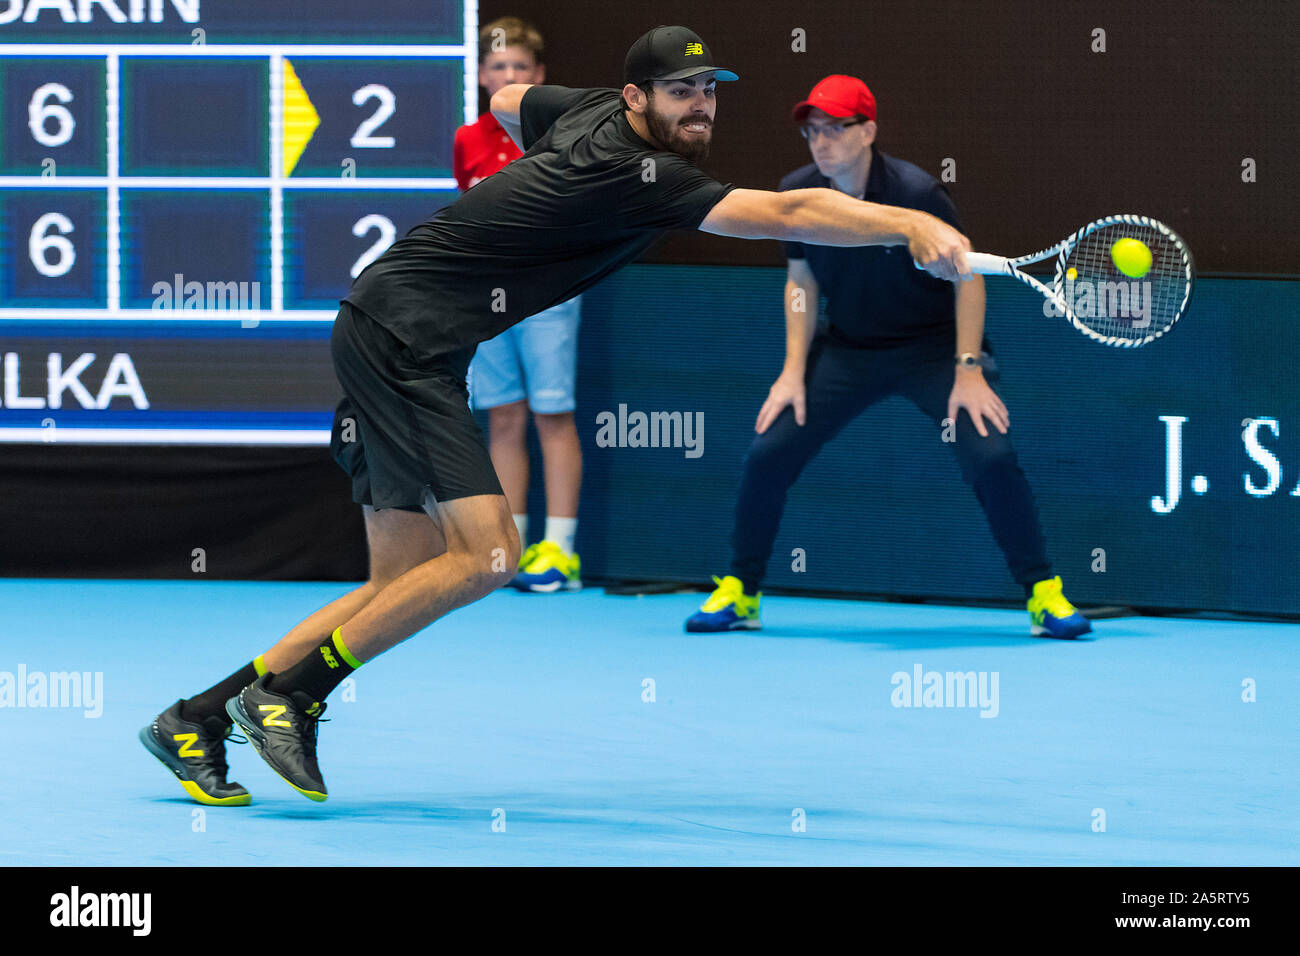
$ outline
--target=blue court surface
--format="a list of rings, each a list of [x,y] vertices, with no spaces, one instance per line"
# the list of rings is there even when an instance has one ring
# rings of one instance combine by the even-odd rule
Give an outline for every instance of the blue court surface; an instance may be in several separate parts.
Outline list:
[[[156,712],[234,672],[309,613],[350,588],[336,583],[4,581],[0,585],[5,621],[0,650],[0,700],[7,671],[10,694],[0,712],[0,865],[479,865],[518,864],[1240,865],[1300,863],[1300,777],[1294,744],[1300,723],[1300,625],[1140,618],[1098,621],[1093,640],[1070,643],[1030,638],[1025,612],[790,598],[764,598],[765,631],[717,636],[686,636],[681,624],[702,596],[613,597],[596,590],[544,597],[501,592],[445,618],[358,672],[347,701],[335,690],[319,742],[330,801],[315,805],[290,789],[247,746],[230,748],[231,776],[253,791],[251,807],[199,809],[135,737]],[[84,672],[96,717],[81,706],[15,706],[20,667],[30,687],[59,672]],[[961,700],[946,673],[974,672],[975,700]],[[895,706],[926,697],[905,686],[919,670],[936,706]]]

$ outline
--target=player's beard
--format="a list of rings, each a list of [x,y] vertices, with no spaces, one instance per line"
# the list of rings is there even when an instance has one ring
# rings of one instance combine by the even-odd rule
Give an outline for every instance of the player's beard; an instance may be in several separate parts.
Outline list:
[[[652,97],[648,102],[645,116],[648,128],[655,140],[663,145],[665,149],[678,154],[694,164],[702,164],[708,157],[710,146],[712,123],[707,117],[696,116],[685,120],[673,120],[655,110]],[[702,136],[685,132],[680,128],[688,123],[702,121],[709,125],[710,135]]]

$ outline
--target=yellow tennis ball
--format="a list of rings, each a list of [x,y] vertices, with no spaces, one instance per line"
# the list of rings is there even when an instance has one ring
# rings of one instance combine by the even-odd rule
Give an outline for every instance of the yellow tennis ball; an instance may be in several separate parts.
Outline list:
[[[1111,247],[1111,257],[1117,269],[1129,278],[1140,278],[1146,275],[1152,265],[1152,254],[1148,246],[1136,239],[1129,237],[1118,239]]]
[[[1067,279],[1073,281],[1077,279],[1078,273],[1076,267],[1070,267],[1067,271],[1066,275]]]

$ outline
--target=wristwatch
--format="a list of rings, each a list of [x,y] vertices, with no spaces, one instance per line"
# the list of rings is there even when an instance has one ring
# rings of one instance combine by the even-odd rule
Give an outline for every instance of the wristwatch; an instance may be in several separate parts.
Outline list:
[[[971,353],[968,352],[958,355],[955,360],[955,364],[959,367],[964,368],[971,368],[980,366],[980,356],[976,353]]]

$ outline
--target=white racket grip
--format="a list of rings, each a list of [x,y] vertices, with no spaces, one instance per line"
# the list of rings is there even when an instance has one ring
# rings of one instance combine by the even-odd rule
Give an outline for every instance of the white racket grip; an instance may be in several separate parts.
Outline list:
[[[991,275],[1005,274],[1008,270],[1008,264],[1009,260],[1003,257],[989,254],[971,252],[967,254],[966,260],[972,274]]]

